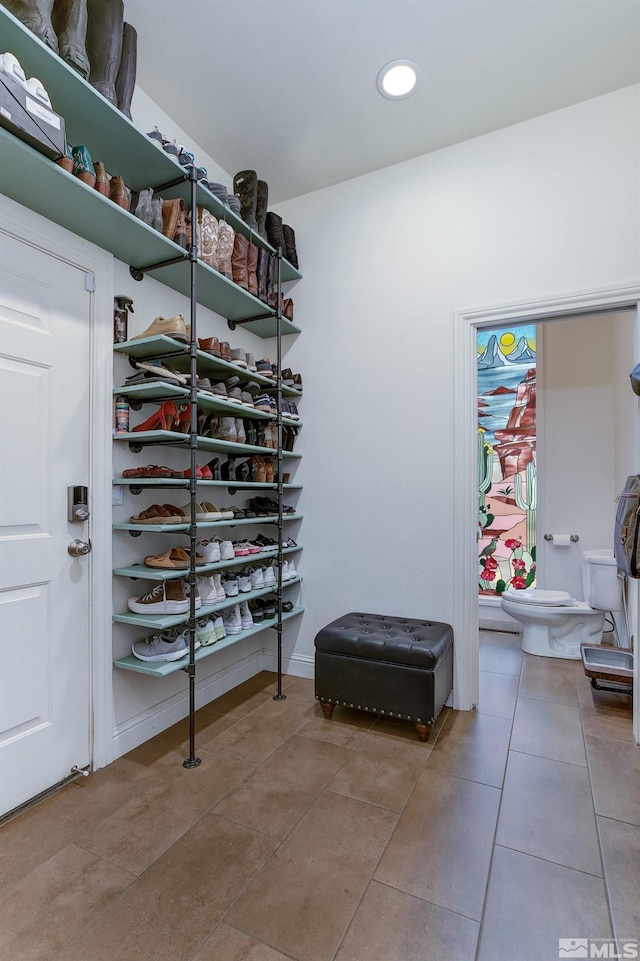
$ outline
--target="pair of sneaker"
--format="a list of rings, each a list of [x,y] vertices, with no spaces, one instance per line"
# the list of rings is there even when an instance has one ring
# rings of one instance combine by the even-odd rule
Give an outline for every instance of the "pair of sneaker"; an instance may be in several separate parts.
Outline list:
[[[182,579],[170,579],[156,584],[150,591],[138,597],[129,597],[128,602],[128,609],[135,613],[148,614],[177,614],[188,613],[190,608],[189,583]],[[202,604],[202,600],[196,590],[195,606],[197,610]]]
[[[204,617],[197,620],[196,625],[197,636],[202,646],[209,646],[224,638],[226,635],[223,619],[221,615]]]
[[[237,634],[249,629],[253,626],[253,618],[247,601],[234,604],[222,612],[222,617],[225,630],[227,634]]]
[[[197,541],[198,550],[205,558],[208,563],[214,563],[223,560],[230,560],[234,559],[235,555],[233,544],[230,540],[221,540],[217,538],[213,539],[203,539]]]
[[[188,628],[170,628],[165,631],[134,642],[132,646],[132,654],[139,659],[146,662],[168,662],[178,660],[189,654],[190,633]],[[201,646],[201,639],[197,630],[195,640],[195,650]]]
[[[297,572],[293,560],[284,560],[282,566],[282,581],[293,579],[297,577]]]
[[[197,587],[198,593],[203,603],[207,605],[213,605],[226,598],[227,596],[222,580],[222,575],[218,572],[208,575],[204,575],[197,578]]]

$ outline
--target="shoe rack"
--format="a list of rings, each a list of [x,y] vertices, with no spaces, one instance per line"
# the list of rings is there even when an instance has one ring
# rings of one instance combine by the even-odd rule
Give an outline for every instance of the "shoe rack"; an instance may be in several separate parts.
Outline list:
[[[194,222],[190,250],[183,249],[0,126],[0,190],[7,196],[109,252],[129,266],[134,281],[148,275],[190,298],[191,343],[187,346],[166,336],[146,338],[117,345],[114,349],[134,359],[169,359],[173,367],[190,373],[190,388],[155,383],[116,388],[114,393],[125,396],[132,407],[174,398],[190,405],[191,420],[189,434],[158,430],[116,435],[115,441],[128,444],[133,455],[151,446],[172,446],[189,452],[190,478],[113,478],[133,496],[147,488],[188,490],[191,514],[184,525],[158,525],[114,524],[114,529],[135,537],[148,533],[188,534],[190,547],[190,609],[187,615],[145,615],[115,612],[113,621],[145,628],[149,634],[180,624],[189,625],[189,655],[179,661],[146,663],[131,656],[114,660],[114,667],[160,678],[182,670],[188,675],[190,728],[188,768],[201,763],[195,755],[195,687],[197,662],[257,632],[271,628],[278,633],[278,699],[282,698],[282,623],[303,612],[301,607],[283,611],[283,592],[301,578],[282,581],[283,559],[302,547],[283,547],[285,525],[301,519],[301,515],[283,512],[283,495],[299,485],[282,483],[285,460],[301,456],[283,448],[282,396],[301,398],[301,392],[282,384],[282,337],[301,329],[282,315],[282,283],[301,278],[301,273],[265,240],[182,167],[38,39],[4,7],[0,6],[2,49],[14,53],[29,76],[37,76],[50,94],[54,110],[64,117],[68,144],[87,144],[93,159],[102,161],[109,172],[120,175],[132,192],[151,187],[166,200],[182,196],[193,211],[200,205],[276,257],[277,308],[272,308],[196,258]],[[276,337],[278,378],[274,381],[252,372],[249,378],[277,394],[277,415],[243,409],[243,419],[274,418],[277,426],[277,450],[197,436],[198,408],[237,416],[239,408],[197,390],[197,377],[215,374],[219,380],[234,374],[246,377],[247,371],[200,351],[197,344],[197,304],[227,318],[231,329],[242,327],[263,338]],[[222,610],[236,602],[234,598],[195,610],[196,576],[248,564],[246,556],[195,567],[197,536],[255,523],[276,526],[278,547],[257,556],[256,560],[276,559],[278,585],[243,594],[242,601],[276,593],[276,616],[258,622],[251,628],[195,650],[195,619]],[[225,487],[232,494],[250,488],[276,495],[278,508],[271,516],[203,524],[196,519],[197,488]],[[196,455],[204,450],[230,455],[275,454],[277,466],[274,484],[196,479]],[[136,592],[141,582],[187,576],[185,571],[157,570],[133,565],[114,570],[114,576],[132,579]]]

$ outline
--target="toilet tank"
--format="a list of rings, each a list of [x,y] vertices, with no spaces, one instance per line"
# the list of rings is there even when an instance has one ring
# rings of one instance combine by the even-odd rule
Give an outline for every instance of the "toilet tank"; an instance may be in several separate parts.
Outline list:
[[[622,610],[622,579],[618,577],[618,570],[613,551],[608,549],[595,549],[582,552],[583,587],[585,599],[589,606],[595,609],[614,612]]]

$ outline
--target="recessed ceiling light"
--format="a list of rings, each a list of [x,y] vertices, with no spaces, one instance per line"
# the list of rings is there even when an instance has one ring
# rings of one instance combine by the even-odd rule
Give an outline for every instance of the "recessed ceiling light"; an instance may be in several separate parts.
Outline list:
[[[405,59],[395,59],[382,67],[377,76],[377,88],[381,95],[390,99],[403,99],[414,93],[417,87],[420,76],[420,69],[415,62]]]

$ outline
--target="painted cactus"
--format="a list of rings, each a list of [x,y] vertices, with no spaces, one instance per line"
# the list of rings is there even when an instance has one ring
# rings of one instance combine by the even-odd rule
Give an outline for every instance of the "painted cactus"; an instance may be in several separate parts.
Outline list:
[[[489,490],[491,485],[493,469],[493,454],[492,449],[489,444],[484,441],[485,430],[482,428],[478,428],[478,440],[477,463],[478,477],[479,507],[483,508],[485,504],[485,495]]]
[[[514,493],[517,506],[526,513],[526,543],[530,552],[536,541],[536,517],[537,495],[537,475],[535,463],[531,460],[527,465],[524,475],[524,483],[520,473],[516,474],[514,480]]]

